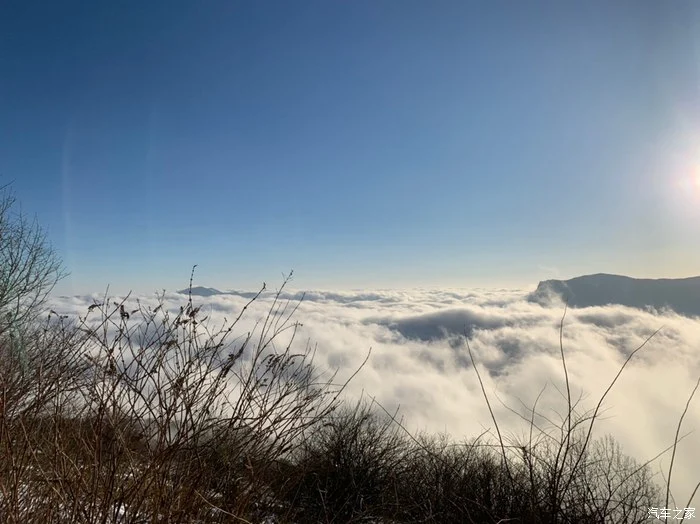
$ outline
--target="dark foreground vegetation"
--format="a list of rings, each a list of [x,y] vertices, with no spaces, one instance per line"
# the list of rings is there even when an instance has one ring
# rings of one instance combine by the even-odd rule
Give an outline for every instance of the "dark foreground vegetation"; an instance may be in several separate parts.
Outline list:
[[[442,435],[410,435],[399,420],[370,399],[349,405],[341,395],[346,384],[314,367],[312,346],[297,349],[295,313],[298,303],[277,300],[252,333],[236,333],[239,317],[215,328],[189,296],[178,310],[168,310],[163,303],[151,309],[128,297],[116,302],[107,295],[76,320],[44,310],[44,299],[61,276],[59,264],[36,226],[11,213],[11,198],[6,196],[0,211],[0,445],[0,523],[154,523],[187,522],[300,523],[401,522],[444,523],[627,523],[648,521],[648,507],[668,505],[669,491],[654,484],[649,467],[624,455],[611,437],[594,440],[591,432],[603,399],[593,412],[579,413],[567,387],[568,413],[545,428],[535,424],[536,406],[522,415],[530,436],[523,442],[504,439],[494,418],[494,431],[461,443]],[[566,361],[563,347],[561,355],[565,377]]]

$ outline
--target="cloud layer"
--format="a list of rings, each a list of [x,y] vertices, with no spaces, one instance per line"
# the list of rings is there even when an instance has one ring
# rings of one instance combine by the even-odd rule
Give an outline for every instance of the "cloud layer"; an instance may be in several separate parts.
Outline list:
[[[339,370],[339,378],[349,377],[362,363],[371,347],[371,357],[347,390],[349,396],[370,395],[390,411],[399,407],[409,429],[416,431],[448,432],[458,440],[494,428],[466,347],[466,334],[502,431],[510,437],[526,437],[529,425],[507,407],[526,415],[544,387],[537,409],[552,422],[558,421],[565,408],[565,384],[560,353],[560,325],[564,308],[562,302],[531,303],[525,290],[427,290],[335,292],[319,291],[307,292],[295,318],[303,323],[296,340],[301,346],[310,341],[317,347],[315,363],[324,371]],[[668,312],[660,313],[618,306],[570,309],[565,317],[562,339],[574,401],[582,396],[579,412],[593,409],[627,357],[657,329],[662,328],[633,358],[603,404],[604,415],[597,425],[597,435],[611,433],[621,444],[624,451],[642,462],[651,459],[672,443],[677,423],[700,372],[700,321]],[[684,506],[700,476],[700,395],[686,413],[682,434],[693,431],[679,446],[672,484],[678,508]],[[236,317],[255,292],[232,292],[192,298],[215,326]],[[269,309],[275,294],[266,292],[248,308],[233,336],[253,330]],[[50,306],[61,314],[82,315],[99,295],[53,298]],[[171,292],[163,297],[168,308],[176,312],[187,297]],[[653,463],[654,471],[667,473],[670,453]],[[157,296],[140,296],[142,305],[156,307]],[[281,299],[299,300],[301,292],[282,293]],[[550,428],[548,421],[538,418],[537,423]],[[660,484],[665,482],[659,472],[656,478]],[[135,296],[127,301],[135,307]]]

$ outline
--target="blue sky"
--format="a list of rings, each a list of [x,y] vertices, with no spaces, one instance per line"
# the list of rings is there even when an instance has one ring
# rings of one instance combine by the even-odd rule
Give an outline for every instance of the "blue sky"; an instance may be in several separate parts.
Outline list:
[[[24,211],[37,217],[71,273],[58,289],[64,293],[130,289],[148,291],[185,287],[192,264],[198,264],[198,283],[226,289],[255,287],[264,280],[275,284],[291,268],[299,288],[535,285],[537,280],[606,271],[650,278],[700,275],[700,2],[466,2],[462,1],[168,2],[4,2],[0,10],[0,183],[11,182]]]

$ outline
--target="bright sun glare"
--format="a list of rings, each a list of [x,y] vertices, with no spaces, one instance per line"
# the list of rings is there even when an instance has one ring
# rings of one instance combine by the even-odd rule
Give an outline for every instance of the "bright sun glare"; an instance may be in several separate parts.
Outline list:
[[[700,200],[700,163],[693,168],[693,169],[689,176],[684,188],[687,193],[687,197],[689,197],[696,205],[699,198]]]
[[[694,166],[679,170],[677,175],[673,178],[670,184],[666,186],[668,191],[666,204],[668,213],[676,219],[681,220],[688,226],[687,220],[690,220],[697,224],[697,219],[700,218],[700,162],[694,164]]]
[[[700,198],[700,164],[698,164],[685,176],[679,177],[676,181],[676,187],[681,193],[683,197],[690,198]]]

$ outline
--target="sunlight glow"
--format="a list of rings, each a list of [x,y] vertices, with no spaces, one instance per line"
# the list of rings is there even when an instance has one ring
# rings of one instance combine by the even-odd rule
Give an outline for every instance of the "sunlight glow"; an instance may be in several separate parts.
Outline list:
[[[690,227],[697,231],[700,217],[700,163],[695,160],[685,159],[687,163],[683,166],[669,166],[669,171],[676,173],[664,184],[665,188],[661,192],[666,194],[662,197],[665,201],[663,205],[665,218],[675,223],[678,228],[686,229]]]
[[[700,163],[692,168],[690,173],[684,176],[678,177],[675,182],[676,189],[680,192],[682,198],[692,198],[690,199],[700,198]]]

